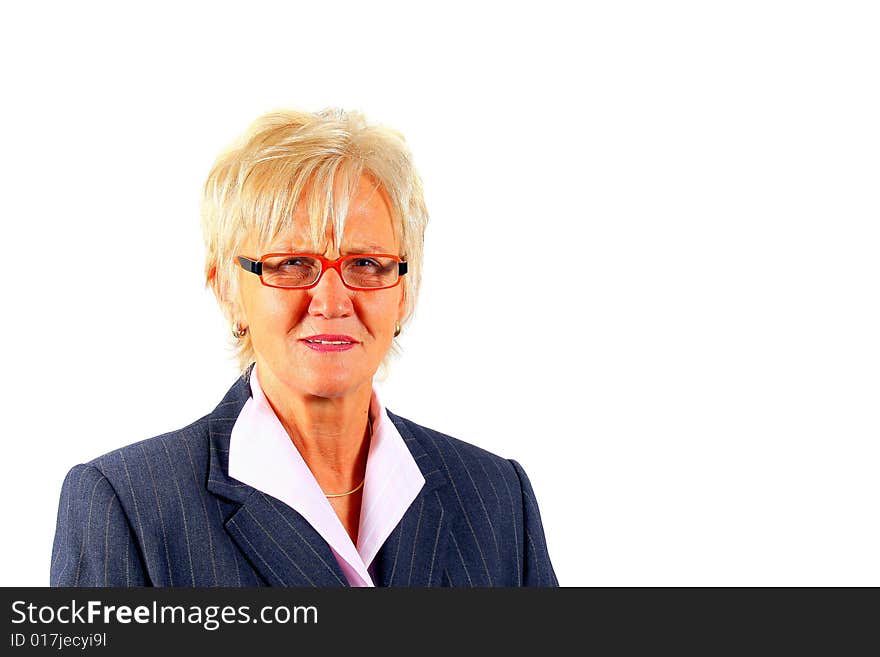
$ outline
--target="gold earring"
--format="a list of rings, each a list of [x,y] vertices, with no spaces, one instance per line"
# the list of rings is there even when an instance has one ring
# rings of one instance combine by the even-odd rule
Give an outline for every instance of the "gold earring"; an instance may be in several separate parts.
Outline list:
[[[241,325],[234,322],[232,330],[233,337],[240,340],[246,335],[248,331],[247,327],[241,327]]]
[[[399,322],[395,322],[395,330],[393,336],[396,337],[400,335],[401,331],[401,326]]]

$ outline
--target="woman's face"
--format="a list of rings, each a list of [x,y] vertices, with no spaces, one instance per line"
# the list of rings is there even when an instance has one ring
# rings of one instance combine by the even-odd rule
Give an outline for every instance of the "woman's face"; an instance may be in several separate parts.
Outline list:
[[[372,378],[391,345],[395,324],[402,316],[404,308],[404,288],[402,283],[393,288],[370,291],[357,291],[346,288],[335,270],[328,269],[314,288],[302,290],[273,288],[263,285],[258,276],[240,269],[238,273],[240,286],[240,322],[249,329],[259,371],[268,374],[286,387],[308,394],[324,397],[339,397],[372,384]],[[369,178],[363,176],[349,210],[339,252],[334,252],[330,225],[326,237],[327,248],[321,255],[333,260],[341,256],[356,253],[382,253],[399,255],[399,244],[395,236],[390,212],[383,193],[375,190]],[[295,210],[292,233],[280,236],[265,252],[311,253],[308,237],[308,215],[303,202]],[[355,342],[352,347],[335,351],[306,342],[306,338],[320,334],[347,335]],[[264,253],[256,253],[256,243],[252,235],[240,254],[257,259]]]

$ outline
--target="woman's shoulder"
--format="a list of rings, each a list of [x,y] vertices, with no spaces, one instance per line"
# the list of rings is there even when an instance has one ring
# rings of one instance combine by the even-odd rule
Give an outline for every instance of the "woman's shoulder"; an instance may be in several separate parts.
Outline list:
[[[516,477],[515,461],[487,450],[472,443],[420,424],[387,410],[390,418],[412,451],[417,452],[420,448],[448,474],[473,476],[474,471],[493,477],[499,475],[508,478],[512,475]],[[413,442],[417,445],[417,449],[413,449]]]
[[[158,486],[167,477],[183,466],[197,473],[206,471],[208,456],[208,419],[207,415],[181,428],[121,446],[70,468],[65,478],[65,485],[69,485],[74,481],[82,481],[86,479],[104,480],[116,491],[130,488],[133,482],[145,483],[153,480]]]
[[[191,463],[196,470],[204,468],[208,455],[211,432],[228,435],[237,416],[247,397],[246,379],[239,377],[213,411],[202,416],[183,427],[127,444],[100,455],[77,467],[93,467],[109,478],[115,473],[123,472],[129,477],[131,470],[146,470],[167,464],[177,465]],[[228,447],[225,443],[217,448]]]

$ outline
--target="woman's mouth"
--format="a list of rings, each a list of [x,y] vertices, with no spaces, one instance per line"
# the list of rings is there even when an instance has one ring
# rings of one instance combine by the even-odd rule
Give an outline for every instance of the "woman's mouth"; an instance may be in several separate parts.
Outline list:
[[[358,343],[355,339],[347,335],[337,335],[324,334],[310,336],[301,340],[310,348],[316,351],[324,352],[331,351],[342,351],[350,349]]]

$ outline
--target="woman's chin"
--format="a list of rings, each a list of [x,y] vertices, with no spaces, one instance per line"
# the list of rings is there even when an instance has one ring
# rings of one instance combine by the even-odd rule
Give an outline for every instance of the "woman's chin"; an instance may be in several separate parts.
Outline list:
[[[282,365],[271,368],[281,384],[292,392],[297,391],[302,394],[328,398],[339,398],[355,392],[365,384],[372,386],[372,375],[364,363],[338,362],[333,363],[325,362],[318,365],[309,361],[291,360]]]
[[[352,392],[358,388],[358,381],[353,377],[351,371],[329,372],[313,373],[302,380],[309,394],[316,396],[328,398],[335,398],[342,397]]]

